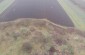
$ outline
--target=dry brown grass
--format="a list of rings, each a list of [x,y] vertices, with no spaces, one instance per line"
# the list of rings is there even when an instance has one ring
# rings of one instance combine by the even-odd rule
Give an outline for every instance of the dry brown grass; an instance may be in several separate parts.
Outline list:
[[[45,19],[28,19],[22,20],[24,19],[21,19],[17,20],[8,22],[0,23],[0,55],[85,55],[85,32],[83,31],[78,30],[74,28],[71,28],[63,27],[59,25],[53,23]]]

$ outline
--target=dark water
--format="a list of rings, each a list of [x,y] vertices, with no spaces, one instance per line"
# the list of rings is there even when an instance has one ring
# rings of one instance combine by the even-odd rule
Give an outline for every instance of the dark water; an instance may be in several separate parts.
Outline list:
[[[54,22],[55,23],[62,25],[68,26],[72,26],[70,27],[74,26],[72,22],[68,16],[60,5],[57,1],[58,0],[16,0],[4,13],[0,15],[0,21],[2,22],[3,21],[7,21],[14,20],[20,18],[37,18],[41,19],[42,18],[46,18]]]

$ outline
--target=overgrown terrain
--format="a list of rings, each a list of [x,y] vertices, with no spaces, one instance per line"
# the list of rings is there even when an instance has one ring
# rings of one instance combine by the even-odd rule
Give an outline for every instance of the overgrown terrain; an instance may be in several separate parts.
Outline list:
[[[17,20],[8,22],[4,22],[0,23],[0,55],[85,55],[85,32],[83,31],[78,30],[74,28],[68,27],[70,28],[60,26],[60,25],[55,24],[45,19],[21,19]]]

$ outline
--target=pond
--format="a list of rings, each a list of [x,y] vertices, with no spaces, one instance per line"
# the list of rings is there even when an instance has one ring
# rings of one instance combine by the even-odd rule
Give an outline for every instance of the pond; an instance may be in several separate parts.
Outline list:
[[[15,0],[15,2],[7,9],[0,15],[0,22],[9,21],[21,18],[39,18],[37,19],[48,18],[46,19],[50,20],[55,23],[61,25],[73,27],[74,25],[72,21],[71,21],[69,17],[65,12],[64,10],[58,2],[57,0]]]

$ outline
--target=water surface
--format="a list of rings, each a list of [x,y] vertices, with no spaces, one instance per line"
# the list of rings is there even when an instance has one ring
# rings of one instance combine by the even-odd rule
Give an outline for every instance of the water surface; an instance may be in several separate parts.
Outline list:
[[[4,12],[0,15],[0,20],[1,22],[6,21],[14,20],[20,18],[36,18],[41,19],[42,18],[46,18],[52,21],[57,24],[68,26],[74,27],[72,26],[74,26],[72,22],[61,6],[57,1],[58,0],[15,0],[15,2]]]

